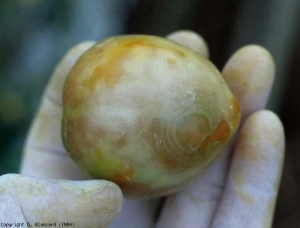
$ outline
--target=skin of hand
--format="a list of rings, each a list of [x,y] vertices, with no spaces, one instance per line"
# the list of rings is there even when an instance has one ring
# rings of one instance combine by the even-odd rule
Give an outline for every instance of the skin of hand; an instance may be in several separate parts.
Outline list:
[[[110,227],[221,227],[242,228],[271,227],[273,215],[281,174],[284,155],[284,133],[282,124],[275,114],[264,109],[273,83],[275,68],[271,55],[263,48],[255,45],[250,45],[240,49],[229,59],[222,72],[225,80],[241,105],[242,119],[240,128],[237,134],[215,163],[210,166],[207,171],[188,187],[167,197],[161,211],[157,212],[157,205],[161,199],[147,200],[124,200],[122,209]],[[21,170],[21,174],[34,177],[28,177],[10,174],[0,177],[0,214],[3,207],[8,215],[12,214],[17,217],[6,216],[3,221],[24,221],[32,223],[37,222],[73,222],[75,227],[106,227],[119,211],[122,204],[122,195],[119,188],[113,183],[102,180],[94,180],[84,181],[85,175],[80,172],[68,156],[62,144],[60,130],[62,111],[62,92],[65,78],[70,70],[82,53],[91,47],[96,42],[84,42],[71,49],[58,65],[45,91],[41,105],[29,133],[25,147]],[[170,34],[167,38],[186,46],[206,57],[209,53],[206,43],[199,35],[189,31],[181,31]],[[160,212],[158,219],[154,217]],[[54,180],[56,179],[71,179],[69,180]]]

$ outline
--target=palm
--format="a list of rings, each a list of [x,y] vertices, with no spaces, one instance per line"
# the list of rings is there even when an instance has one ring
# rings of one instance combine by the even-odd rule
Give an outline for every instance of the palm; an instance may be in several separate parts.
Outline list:
[[[270,227],[274,205],[281,169],[281,164],[283,157],[283,134],[280,122],[275,115],[267,111],[261,111],[265,106],[272,83],[274,72],[274,66],[271,58],[265,50],[256,46],[249,46],[236,53],[229,61],[223,71],[224,78],[240,103],[242,111],[242,120],[245,120],[239,134],[211,167],[189,187],[167,198],[157,221],[155,221],[156,209],[160,199],[135,201],[125,200],[121,211],[116,220],[112,223],[110,227],[152,227],[156,225],[160,227],[233,227]],[[60,134],[60,122],[62,114],[62,92],[64,81],[69,71],[82,53],[95,43],[87,42],[77,46],[70,51],[58,66],[47,89],[37,117],[33,124],[26,144],[22,168],[22,174],[47,178],[54,178],[80,180],[86,178],[75,166],[68,156],[62,144]],[[172,34],[168,38],[190,47],[202,55],[207,56],[208,51],[204,41],[194,34],[186,32]],[[247,117],[256,110],[257,112],[249,118]],[[264,218],[268,215],[268,220]]]

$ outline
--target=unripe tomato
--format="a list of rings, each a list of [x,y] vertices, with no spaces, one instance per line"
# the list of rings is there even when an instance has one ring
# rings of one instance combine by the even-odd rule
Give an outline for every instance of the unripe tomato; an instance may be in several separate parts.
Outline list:
[[[166,39],[153,36],[136,36],[120,36],[107,39],[95,45],[83,54],[70,72],[66,80],[63,95],[63,105],[62,134],[65,147],[74,161],[93,178],[107,179],[118,184],[126,196],[145,198],[157,197],[171,193],[187,185],[215,160],[226,145],[238,127],[240,116],[240,110],[237,101],[227,86],[220,73],[211,62],[189,49]]]

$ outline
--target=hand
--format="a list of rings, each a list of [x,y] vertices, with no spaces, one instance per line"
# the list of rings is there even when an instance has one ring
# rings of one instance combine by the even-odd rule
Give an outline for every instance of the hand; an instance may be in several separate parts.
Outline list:
[[[168,197],[157,222],[154,217],[158,200],[125,201],[121,212],[111,227],[152,227],[156,224],[160,227],[260,227],[267,227],[271,225],[282,165],[284,146],[283,130],[279,120],[272,112],[262,110],[266,103],[274,76],[274,66],[271,56],[263,49],[257,46],[248,46],[237,52],[226,65],[223,71],[224,78],[240,103],[242,111],[242,126],[236,138],[227,148],[213,165],[189,187]],[[24,157],[22,167],[22,174],[44,178],[52,178],[80,180],[86,178],[75,166],[64,149],[61,141],[60,130],[60,124],[62,112],[62,92],[64,81],[69,71],[82,53],[94,44],[94,42],[85,42],[73,48],[59,64],[46,90],[41,106],[30,131],[24,152]],[[89,201],[82,199],[88,206],[79,207],[83,212],[70,215],[70,222],[74,222],[76,227],[94,227],[94,224],[83,224],[90,221],[83,214],[88,214],[92,217],[91,213],[86,213],[93,207],[98,207],[92,221],[98,220],[98,227],[105,227],[117,212],[122,200],[119,189],[111,183],[106,181],[75,182],[32,179],[36,182],[50,183],[54,195],[62,188],[61,183],[72,185],[97,182],[99,190],[101,184],[112,186],[110,191],[99,193],[99,197]],[[47,206],[46,210],[34,214],[34,207],[45,208],[45,205],[62,205],[57,196],[48,198],[54,203],[50,204],[46,201],[32,205],[31,211],[25,207],[29,204],[23,204],[22,212],[28,211],[26,219],[29,223],[53,218],[50,222],[56,222],[60,219],[66,221],[59,206]],[[207,56],[208,50],[203,39],[191,32],[172,33],[168,38],[187,46],[201,54]],[[66,199],[67,208],[74,205],[71,195],[76,195],[76,187],[70,187],[68,192],[62,190],[60,201]],[[31,197],[36,198],[35,191],[31,191]],[[108,194],[111,200],[106,201]],[[48,219],[45,211],[49,214]]]

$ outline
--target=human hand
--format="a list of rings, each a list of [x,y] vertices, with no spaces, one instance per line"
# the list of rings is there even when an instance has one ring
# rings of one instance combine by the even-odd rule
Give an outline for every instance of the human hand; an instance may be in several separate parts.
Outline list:
[[[275,200],[271,201],[271,198],[276,198],[277,189],[279,181],[283,156],[283,131],[280,122],[275,115],[267,111],[259,111],[246,120],[240,132],[236,145],[233,141],[215,163],[195,182],[189,187],[180,192],[168,197],[157,224],[158,227],[208,227],[212,225],[216,227],[240,227],[238,222],[242,221],[243,226],[256,227],[251,222],[271,224]],[[80,55],[95,43],[87,42],[77,46],[71,50],[58,66],[46,91],[38,114],[32,126],[25,148],[22,169],[22,174],[47,178],[73,179],[80,180],[86,178],[77,169],[68,156],[62,145],[60,134],[60,123],[62,112],[62,104],[61,97],[64,81],[69,71]],[[223,71],[224,77],[230,87],[240,103],[244,120],[253,112],[264,108],[273,80],[274,68],[272,60],[266,51],[256,46],[249,46],[233,56]],[[111,227],[153,227],[155,223],[154,216],[157,200],[139,201],[125,201],[122,211]],[[169,38],[189,47],[207,57],[208,52],[204,41],[194,34],[184,32],[170,35]],[[104,204],[112,211],[117,212],[121,202],[120,192],[115,185],[110,195],[116,200],[111,204]],[[57,221],[55,216],[61,215],[59,208],[52,207],[53,221]],[[101,205],[101,200],[95,200],[89,205]],[[73,223],[75,218],[85,220],[83,216],[75,216],[70,218]],[[262,171],[264,175],[257,176],[253,183],[253,178]],[[41,215],[36,214],[36,221],[40,221]],[[105,223],[101,224],[99,220],[98,227],[106,227]],[[233,159],[229,154],[235,147]],[[274,205],[265,209],[272,201]],[[86,225],[74,225],[80,227],[89,227]],[[260,186],[256,191],[254,184]],[[263,210],[267,218],[262,217]],[[249,221],[253,217],[257,218]]]

